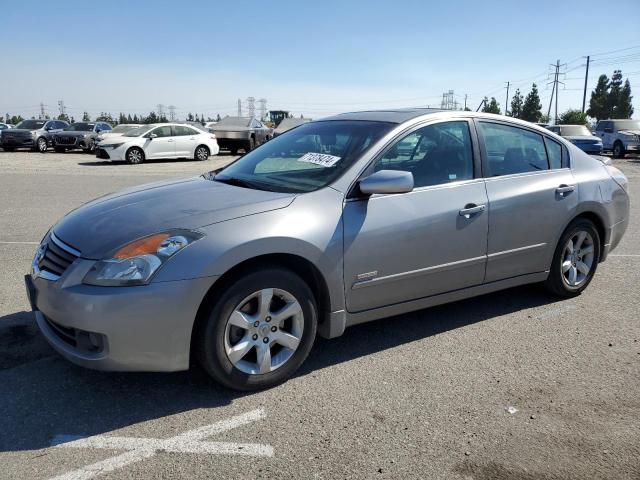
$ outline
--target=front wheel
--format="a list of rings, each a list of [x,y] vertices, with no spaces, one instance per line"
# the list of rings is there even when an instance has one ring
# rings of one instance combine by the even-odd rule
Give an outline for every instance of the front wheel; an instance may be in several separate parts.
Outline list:
[[[202,161],[206,161],[208,158],[210,154],[208,147],[201,145],[196,148],[194,157],[198,160]]]
[[[126,161],[130,164],[140,164],[144,162],[145,157],[144,153],[141,148],[135,147],[131,147],[126,153]]]
[[[41,153],[46,153],[48,148],[48,142],[46,138],[42,137],[39,137],[37,141],[37,150]]]
[[[546,286],[554,294],[565,297],[571,297],[579,295],[588,285],[594,276],[601,253],[601,241],[598,233],[593,223],[586,219],[577,219],[568,226],[557,245]]]
[[[247,143],[244,149],[245,151],[245,153],[249,153],[251,151],[255,148],[255,140],[252,136]]]
[[[314,296],[306,283],[293,272],[278,268],[268,268],[243,276],[231,284],[214,302],[209,314],[196,331],[195,348],[200,364],[216,381],[229,388],[237,390],[253,390],[271,387],[283,382],[292,376],[308,356],[315,338],[317,326],[317,309]]]
[[[624,158],[626,153],[626,152],[623,145],[620,141],[618,141],[614,144],[613,151],[613,157],[619,159]]]

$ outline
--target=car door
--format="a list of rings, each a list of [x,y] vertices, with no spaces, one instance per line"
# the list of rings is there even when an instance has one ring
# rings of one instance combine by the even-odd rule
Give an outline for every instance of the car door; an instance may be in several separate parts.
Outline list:
[[[613,125],[611,121],[600,121],[596,128],[596,135],[602,139],[604,149],[612,149],[613,143]]]
[[[198,136],[200,132],[191,127],[181,125],[173,126],[174,132],[176,155],[176,157],[185,158],[193,157],[198,141]]]
[[[479,153],[472,140],[471,125],[466,119],[428,124],[410,131],[384,152],[368,169],[364,176],[379,170],[404,170],[412,172],[414,179],[414,191],[405,194],[373,195],[369,197],[356,196],[346,201],[343,214],[344,228],[344,272],[347,310],[356,312],[411,300],[483,283],[485,271],[488,222],[487,199],[484,182],[479,173]]]
[[[550,266],[558,237],[572,217],[578,203],[578,188],[570,168],[567,149],[547,136],[521,126],[493,121],[479,120],[477,124],[483,155],[483,172],[485,176],[489,207],[488,261],[485,281],[490,282],[526,274],[546,271]]]
[[[146,158],[150,159],[171,158],[175,158],[175,139],[173,136],[171,126],[166,125],[157,127],[147,134],[145,136],[144,150]],[[156,135],[156,138],[151,138],[152,133]]]

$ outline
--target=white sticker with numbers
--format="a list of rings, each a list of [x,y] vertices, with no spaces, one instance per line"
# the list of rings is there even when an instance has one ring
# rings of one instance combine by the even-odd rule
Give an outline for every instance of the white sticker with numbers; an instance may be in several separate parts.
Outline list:
[[[331,167],[337,162],[341,159],[341,157],[325,154],[315,153],[307,153],[298,159],[298,161],[308,163],[319,165],[325,167]]]

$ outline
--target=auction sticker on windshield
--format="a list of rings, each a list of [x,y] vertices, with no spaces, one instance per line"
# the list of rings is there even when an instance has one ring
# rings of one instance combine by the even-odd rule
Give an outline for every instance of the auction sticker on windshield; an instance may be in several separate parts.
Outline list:
[[[308,163],[319,165],[325,167],[332,167],[341,157],[334,156],[326,154],[315,153],[307,153],[298,159],[298,161]]]

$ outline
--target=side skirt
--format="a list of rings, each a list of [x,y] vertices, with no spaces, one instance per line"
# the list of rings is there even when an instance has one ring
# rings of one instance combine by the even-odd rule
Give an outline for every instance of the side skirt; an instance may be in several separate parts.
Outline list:
[[[547,279],[549,271],[524,275],[496,281],[476,286],[427,297],[356,313],[352,313],[346,312],[346,316],[345,327],[359,324],[383,318],[402,314],[460,300],[493,292],[526,284],[541,282]],[[342,331],[333,337],[342,335]]]

